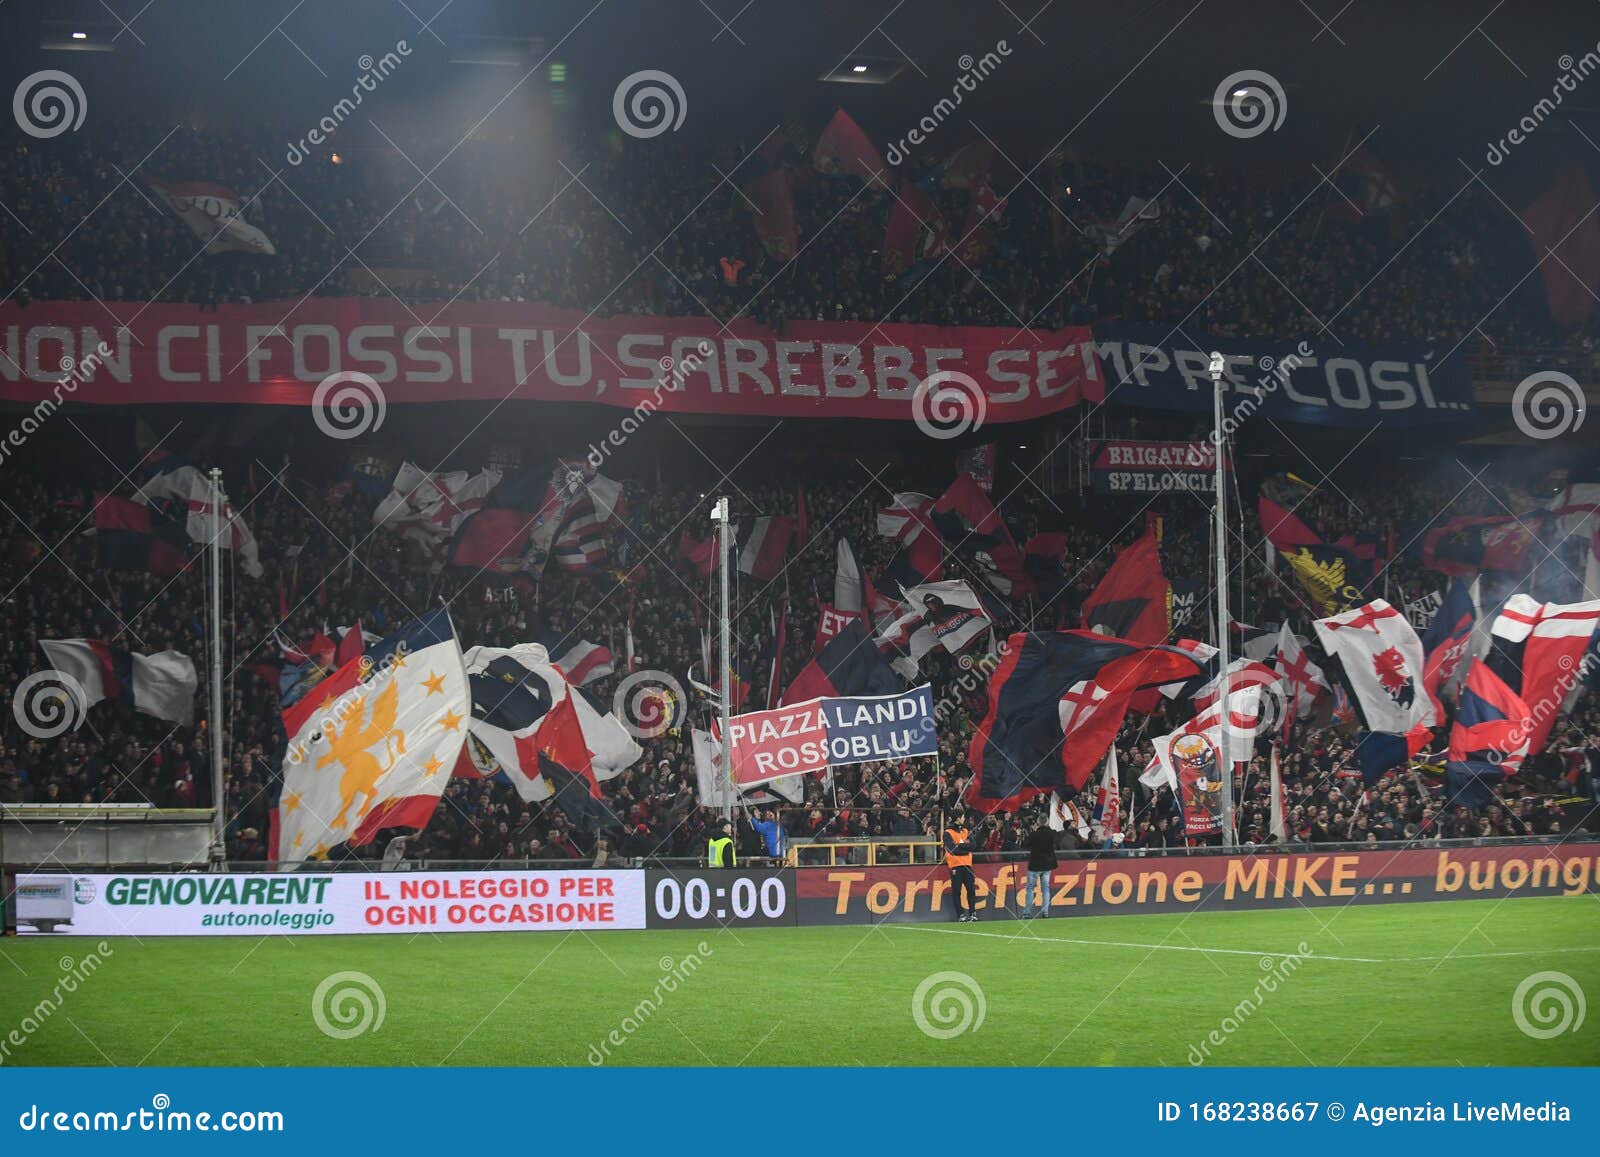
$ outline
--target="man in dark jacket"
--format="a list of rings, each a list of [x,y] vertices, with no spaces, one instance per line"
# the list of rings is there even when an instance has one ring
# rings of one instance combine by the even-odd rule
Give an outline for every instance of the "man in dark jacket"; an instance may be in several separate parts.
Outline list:
[[[1039,888],[1042,898],[1042,915],[1048,917],[1050,913],[1051,893],[1051,874],[1057,863],[1055,844],[1055,835],[1046,822],[1040,821],[1031,833],[1028,842],[1029,854],[1024,895],[1023,918],[1032,918],[1035,913],[1035,886]]]

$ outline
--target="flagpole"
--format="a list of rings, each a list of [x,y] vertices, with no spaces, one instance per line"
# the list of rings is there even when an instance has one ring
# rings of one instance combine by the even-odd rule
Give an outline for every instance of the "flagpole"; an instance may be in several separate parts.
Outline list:
[[[1233,848],[1236,844],[1236,834],[1233,827],[1233,770],[1229,744],[1229,632],[1226,505],[1224,470],[1226,439],[1223,423],[1222,382],[1225,361],[1218,351],[1210,355],[1208,370],[1213,383],[1215,514],[1217,637],[1220,687],[1219,768],[1221,794],[1223,847]]]
[[[211,742],[212,784],[214,807],[212,844],[210,858],[214,868],[226,867],[224,770],[223,763],[223,719],[221,609],[221,539],[225,498],[220,469],[213,467],[210,472],[212,495],[212,529],[209,556],[211,570],[208,601],[209,605],[210,663],[208,725]]]
[[[730,557],[730,500],[724,496],[717,498],[711,516],[718,529],[720,615],[719,630],[720,676],[720,708],[724,767],[729,790],[724,808],[724,818],[732,821],[733,800],[738,794],[733,775],[731,722],[732,694],[730,653],[731,643],[729,561]]]

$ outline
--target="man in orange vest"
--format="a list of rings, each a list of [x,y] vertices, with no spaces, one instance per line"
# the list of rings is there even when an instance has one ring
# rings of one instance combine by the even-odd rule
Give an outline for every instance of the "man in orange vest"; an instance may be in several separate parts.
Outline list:
[[[973,922],[977,920],[975,904],[975,878],[973,870],[973,842],[966,815],[960,815],[952,819],[943,836],[945,863],[950,873],[952,891],[958,914],[958,922]],[[963,889],[966,896],[966,906],[961,905]]]

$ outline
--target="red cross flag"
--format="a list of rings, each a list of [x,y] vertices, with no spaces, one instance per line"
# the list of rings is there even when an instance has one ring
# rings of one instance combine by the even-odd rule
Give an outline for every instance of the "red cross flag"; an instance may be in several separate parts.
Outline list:
[[[1281,680],[1286,693],[1287,705],[1295,718],[1304,718],[1309,715],[1317,698],[1330,690],[1326,678],[1320,668],[1312,662],[1285,621],[1277,645],[1277,654],[1273,665]]]
[[[1432,704],[1421,684],[1425,656],[1419,636],[1402,613],[1381,598],[1339,614],[1314,621],[1314,628],[1325,651],[1339,659],[1352,692],[1359,705],[1368,730],[1403,735],[1419,725],[1432,726],[1435,721]]]

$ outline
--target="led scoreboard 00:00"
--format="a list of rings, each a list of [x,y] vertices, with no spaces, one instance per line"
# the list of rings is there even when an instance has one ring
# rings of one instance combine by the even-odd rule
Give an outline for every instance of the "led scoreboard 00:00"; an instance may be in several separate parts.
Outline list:
[[[793,926],[796,922],[792,871],[784,869],[688,869],[680,871],[654,870],[647,872],[647,927],[656,928],[723,926]]]

